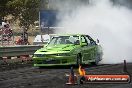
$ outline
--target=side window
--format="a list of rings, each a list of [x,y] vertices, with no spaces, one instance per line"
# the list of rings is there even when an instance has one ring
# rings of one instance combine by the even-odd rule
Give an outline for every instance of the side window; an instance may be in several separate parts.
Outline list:
[[[90,45],[96,45],[96,43],[90,36],[86,35],[86,39],[88,43],[88,45],[92,46]]]
[[[90,42],[90,41],[88,37],[86,35],[86,39],[89,46]]]
[[[81,36],[81,39],[82,43],[87,43],[88,44],[85,37],[83,36]]]

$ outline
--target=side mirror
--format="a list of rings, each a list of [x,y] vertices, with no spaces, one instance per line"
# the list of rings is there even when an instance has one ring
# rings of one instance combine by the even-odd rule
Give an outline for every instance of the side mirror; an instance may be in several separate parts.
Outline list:
[[[82,43],[82,46],[87,46],[87,43]]]
[[[99,43],[99,39],[97,39],[97,43]]]

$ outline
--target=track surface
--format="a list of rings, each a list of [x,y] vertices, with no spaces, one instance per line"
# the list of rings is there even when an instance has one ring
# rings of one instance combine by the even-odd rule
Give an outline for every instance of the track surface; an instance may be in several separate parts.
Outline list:
[[[18,66],[18,68],[11,66],[14,68],[10,69],[11,67],[6,70],[7,67],[6,66],[4,71],[3,68],[0,70],[0,88],[132,88],[132,83],[128,84],[92,84],[74,85],[68,85],[64,84],[67,82],[65,75],[65,74],[70,72],[70,67],[65,68],[65,66],[57,68],[55,67],[50,68],[46,68],[40,69],[36,67],[31,66],[33,65],[30,65],[26,66]],[[91,73],[95,74],[108,73],[114,73],[112,74],[119,73],[123,73],[123,64],[118,64],[114,65],[105,65],[93,66],[89,66],[85,69],[87,74]],[[132,63],[128,63],[127,66],[128,71],[132,76]],[[74,70],[77,74],[77,69],[75,69]]]

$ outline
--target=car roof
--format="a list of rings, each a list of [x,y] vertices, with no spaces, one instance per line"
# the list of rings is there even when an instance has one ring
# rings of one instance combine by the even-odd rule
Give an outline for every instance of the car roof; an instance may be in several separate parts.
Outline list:
[[[58,36],[76,36],[87,35],[85,34],[51,34],[49,35]]]

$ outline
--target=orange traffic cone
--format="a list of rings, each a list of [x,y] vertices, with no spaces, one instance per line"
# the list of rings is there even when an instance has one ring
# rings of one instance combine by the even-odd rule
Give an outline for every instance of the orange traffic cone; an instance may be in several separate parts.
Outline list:
[[[68,83],[65,83],[69,85],[74,85],[78,83],[76,83],[77,81],[77,77],[78,76],[74,75],[73,67],[71,67],[71,70],[70,75],[67,76],[69,76]]]

